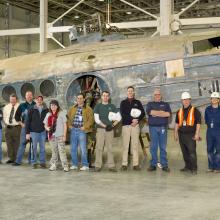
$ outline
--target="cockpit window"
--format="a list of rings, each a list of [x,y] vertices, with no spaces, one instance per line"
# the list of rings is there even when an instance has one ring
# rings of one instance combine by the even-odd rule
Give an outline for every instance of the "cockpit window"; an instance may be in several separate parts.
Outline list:
[[[213,49],[219,49],[220,47],[220,37],[215,37],[213,38],[212,38],[196,41],[193,42],[193,52],[194,54],[197,53],[208,51],[212,50]]]

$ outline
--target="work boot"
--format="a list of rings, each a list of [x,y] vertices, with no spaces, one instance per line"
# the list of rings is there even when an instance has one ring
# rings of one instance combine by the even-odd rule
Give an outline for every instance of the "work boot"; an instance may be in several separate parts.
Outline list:
[[[100,172],[101,170],[101,168],[99,167],[95,167],[94,170],[94,172]]]
[[[37,169],[37,164],[32,164],[32,169]]]
[[[47,164],[43,163],[41,165],[40,163],[40,167],[43,169],[46,169],[46,165]]]
[[[191,170],[191,174],[193,175],[197,175],[197,170]]]
[[[167,167],[163,167],[162,170],[166,172],[170,172],[170,169]]]
[[[152,171],[156,171],[156,166],[150,166],[147,170],[151,172]]]
[[[181,169],[180,168],[180,172],[186,172],[190,170],[186,167],[185,167]]]
[[[123,165],[122,164],[121,171],[127,171],[127,166]]]
[[[141,169],[138,165],[137,166],[133,166],[133,170],[136,171],[140,171]]]
[[[117,172],[117,169],[114,167],[112,167],[108,169],[110,170],[108,171],[113,172]]]

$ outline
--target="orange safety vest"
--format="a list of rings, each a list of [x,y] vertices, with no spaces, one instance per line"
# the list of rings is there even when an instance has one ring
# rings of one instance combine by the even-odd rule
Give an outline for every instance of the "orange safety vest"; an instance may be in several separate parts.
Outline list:
[[[187,126],[194,126],[195,119],[194,114],[195,107],[192,107],[189,111],[187,116],[186,125]],[[184,116],[184,112],[183,108],[180,108],[178,114],[179,126],[182,126],[183,124]]]

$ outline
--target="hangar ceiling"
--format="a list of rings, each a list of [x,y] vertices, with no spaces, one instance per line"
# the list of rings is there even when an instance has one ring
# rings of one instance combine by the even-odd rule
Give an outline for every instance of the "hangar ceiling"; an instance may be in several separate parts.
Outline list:
[[[122,22],[152,20],[152,17],[118,0],[87,0],[79,5],[73,10],[64,17],[68,20],[73,24],[78,25],[83,23],[83,21],[88,20],[92,14],[99,12],[104,16],[105,20],[107,19],[107,8],[109,3],[110,9],[110,14],[111,22],[115,23],[118,22]],[[183,14],[182,14],[180,18],[192,18],[215,17],[220,17],[220,0],[201,0]],[[57,18],[67,10],[79,2],[79,0],[48,0],[48,15],[53,18]],[[159,15],[160,9],[160,0],[128,0],[128,2],[155,15]],[[12,5],[38,13],[39,13],[40,9],[40,5],[39,0],[0,0],[0,3],[9,3]],[[194,1],[192,0],[174,0],[174,13],[177,13],[185,8]],[[129,31],[133,32],[141,32],[146,31],[142,28],[135,29]]]

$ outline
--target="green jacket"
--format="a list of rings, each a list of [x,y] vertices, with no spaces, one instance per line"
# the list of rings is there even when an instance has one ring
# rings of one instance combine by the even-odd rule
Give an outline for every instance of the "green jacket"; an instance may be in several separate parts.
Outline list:
[[[92,108],[86,105],[84,105],[82,109],[83,125],[85,133],[92,132],[93,128],[94,120],[94,116]],[[76,113],[78,105],[77,104],[71,107],[70,108],[67,115],[68,117],[67,124],[69,129],[70,128],[72,127],[72,123]]]

